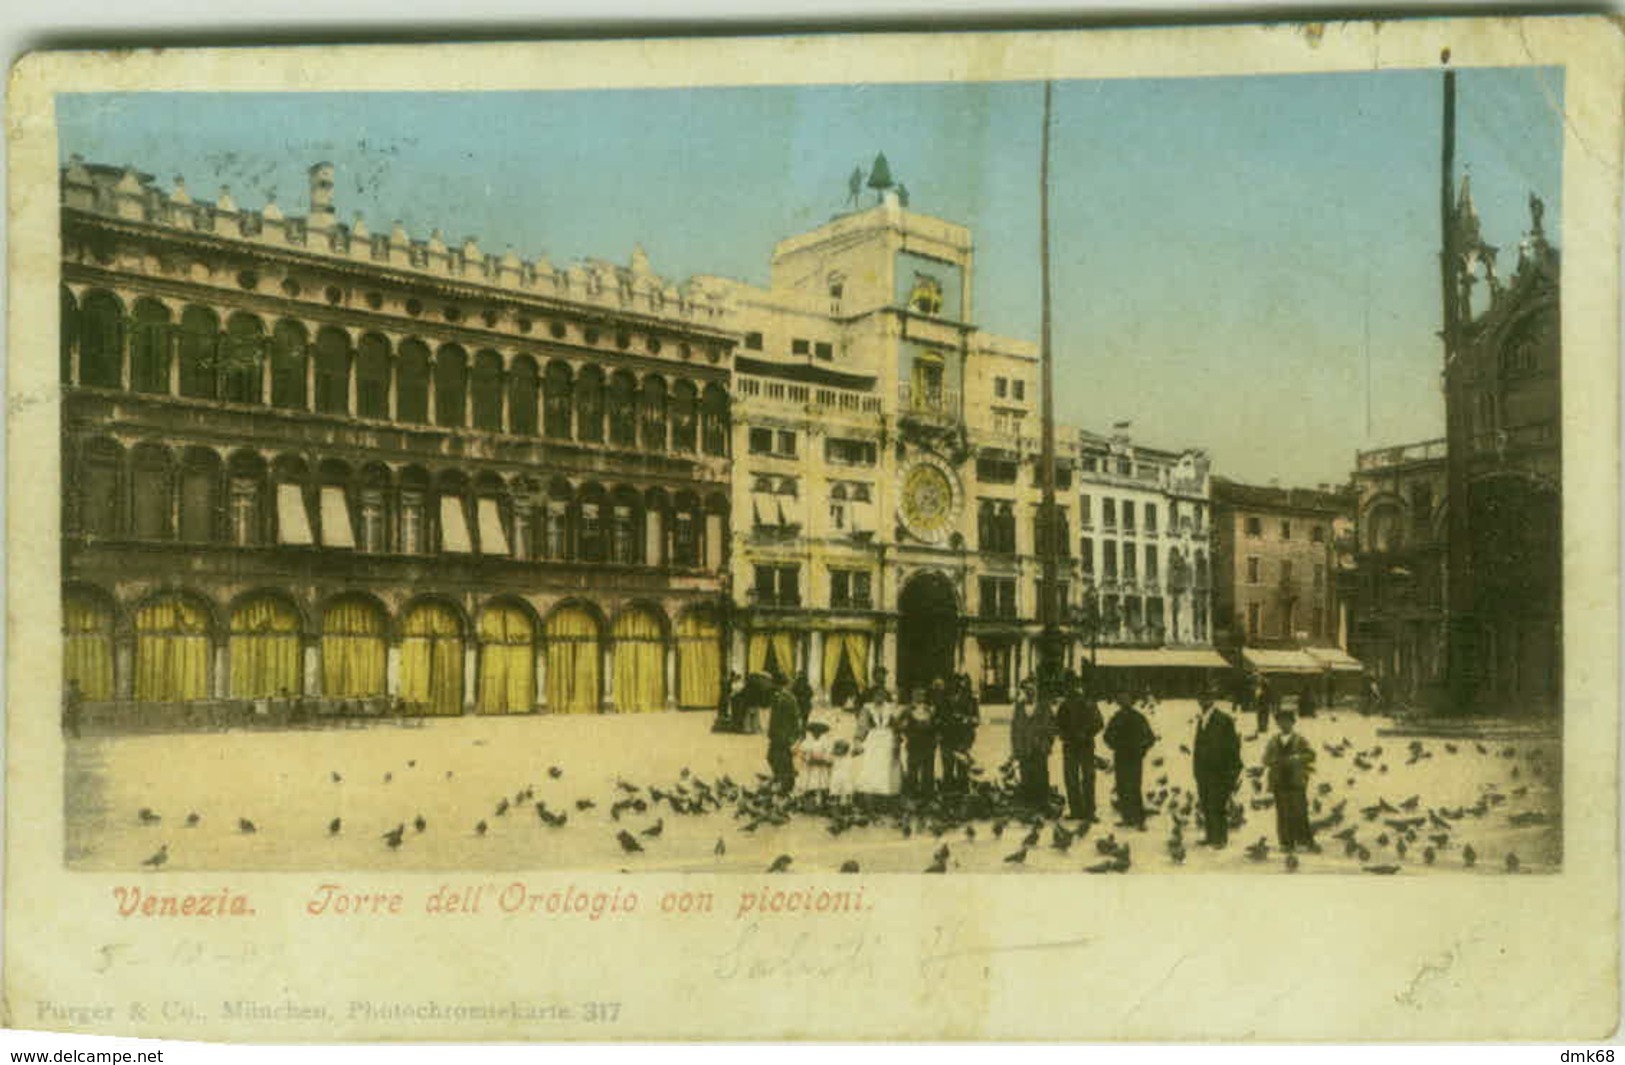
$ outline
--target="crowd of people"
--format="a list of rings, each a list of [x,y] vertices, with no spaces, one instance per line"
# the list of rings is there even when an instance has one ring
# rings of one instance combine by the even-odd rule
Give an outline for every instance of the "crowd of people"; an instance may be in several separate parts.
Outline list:
[[[968,675],[937,678],[902,701],[887,686],[887,672],[877,669],[875,683],[837,711],[814,714],[813,690],[804,673],[793,678],[762,673],[730,678],[729,693],[718,713],[715,731],[762,733],[764,715],[768,766],[775,788],[798,797],[807,810],[948,804],[970,792],[972,776],[982,774],[971,755],[983,716]],[[1010,712],[1009,761],[999,768],[1017,799],[1043,817],[1059,813],[1086,826],[1097,821],[1097,770],[1109,768],[1118,827],[1144,830],[1148,818],[1143,763],[1159,740],[1148,715],[1157,705],[1151,692],[1112,694],[1115,708],[1107,719],[1098,698],[1080,676],[1069,671],[1045,686],[1032,677],[1022,681]],[[1298,711],[1282,706],[1280,696],[1259,674],[1245,674],[1231,696],[1235,712],[1256,714],[1260,736],[1276,726],[1264,748],[1261,768],[1274,801],[1280,846],[1289,849],[1315,849],[1308,808],[1308,789],[1316,752],[1295,730],[1298,713],[1313,713],[1312,694],[1298,692]],[[1219,691],[1211,685],[1202,692],[1189,750],[1206,846],[1227,847],[1233,801],[1245,770],[1236,718],[1218,707]],[[1057,741],[1061,749],[1061,786],[1053,788],[1049,770]],[[1110,761],[1096,758],[1097,737],[1110,753]]]

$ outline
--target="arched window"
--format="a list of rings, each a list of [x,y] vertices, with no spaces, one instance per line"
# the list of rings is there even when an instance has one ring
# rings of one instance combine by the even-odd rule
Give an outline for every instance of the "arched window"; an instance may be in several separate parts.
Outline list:
[[[135,619],[136,634],[134,696],[138,701],[181,701],[205,699],[210,695],[211,657],[210,625],[207,612],[197,603],[175,596],[168,596],[149,603],[138,610]]]
[[[614,695],[617,709],[623,712],[652,712],[664,709],[666,696],[664,662],[664,633],[661,619],[648,608],[633,608],[616,618],[613,628]]]
[[[465,412],[467,389],[467,357],[462,348],[454,344],[441,346],[436,356],[434,370],[435,400],[435,424],[445,427],[462,427],[465,423]]]
[[[388,339],[375,333],[367,333],[360,339],[356,361],[356,413],[359,417],[382,420],[389,418],[390,354]]]
[[[144,298],[137,301],[132,314],[130,383],[131,391],[162,394],[170,391],[170,313],[167,307],[155,300]]]
[[[179,530],[181,540],[196,543],[211,542],[216,539],[220,513],[219,499],[221,474],[221,463],[217,454],[205,449],[191,449],[184,457],[181,468]]]
[[[632,375],[625,371],[618,371],[611,376],[608,404],[611,443],[617,446],[632,447],[637,445],[637,415],[636,382]]]
[[[328,697],[350,698],[386,695],[387,652],[385,615],[374,602],[362,598],[340,599],[327,607],[322,618],[321,652],[323,693]]]
[[[172,535],[170,516],[172,497],[171,467],[168,454],[161,448],[149,445],[136,447],[132,456],[132,535],[140,539],[169,539]]]
[[[281,320],[274,327],[272,339],[272,406],[286,409],[305,409],[307,405],[306,379],[307,333],[300,323],[289,320]]]
[[[430,549],[428,517],[429,497],[429,482],[427,473],[418,467],[409,467],[401,471],[399,482],[395,550],[404,554],[426,554]]]
[[[63,646],[64,688],[71,684],[77,684],[81,697],[86,700],[97,701],[112,699],[115,693],[114,672],[114,617],[111,607],[104,602],[70,590],[64,597],[62,626]]]
[[[418,604],[407,613],[402,623],[400,678],[402,697],[418,712],[439,715],[456,715],[462,713],[464,650],[462,621],[449,606],[431,602]]]
[[[729,403],[727,394],[719,385],[712,383],[705,386],[701,417],[701,432],[703,449],[706,454],[717,455],[726,455],[728,451]]]
[[[568,482],[562,479],[555,479],[549,486],[541,507],[539,535],[540,557],[557,561],[568,561],[575,557],[576,541],[572,524],[576,510],[573,490]]]
[[[693,383],[686,380],[679,380],[672,389],[671,418],[671,446],[674,451],[691,454],[697,449],[698,413],[698,393]]]
[[[357,548],[363,552],[380,553],[388,550],[390,486],[390,477],[388,469],[375,463],[363,471],[357,506]]]
[[[547,697],[549,708],[553,713],[592,714],[600,710],[601,667],[600,634],[599,625],[592,615],[580,607],[566,606],[555,611],[545,623]]]
[[[1404,545],[1403,515],[1398,505],[1391,502],[1384,502],[1372,507],[1367,516],[1368,534],[1368,549],[1376,553],[1399,551]]]
[[[599,443],[603,441],[603,426],[604,404],[602,373],[595,367],[589,366],[582,369],[575,384],[574,390],[576,405],[576,438],[583,442]]]
[[[262,369],[265,345],[263,324],[256,316],[239,312],[228,320],[222,361],[223,381],[223,398],[229,402],[256,404],[262,402]]]
[[[349,411],[350,340],[343,330],[328,325],[319,331],[316,342],[315,407],[318,412],[343,414]]]
[[[218,374],[219,319],[211,309],[191,304],[183,312],[180,325],[178,348],[180,396],[213,399],[217,396]]]
[[[650,375],[644,379],[641,398],[641,425],[642,445],[646,450],[663,451],[667,448],[667,388],[664,378],[657,375]]]
[[[677,495],[673,506],[672,549],[672,561],[676,566],[697,567],[702,563],[702,539],[705,521],[705,517],[697,497],[691,493],[685,492]]]
[[[601,485],[589,484],[581,489],[577,497],[575,526],[577,555],[584,562],[604,562],[608,554],[608,538],[606,526],[609,517],[607,496]]]
[[[479,618],[479,628],[478,710],[485,714],[529,713],[534,703],[535,677],[534,627],[528,615],[518,607],[506,604],[488,606]]]
[[[120,533],[119,505],[122,498],[120,469],[124,453],[115,442],[103,439],[88,441],[79,454],[76,490],[78,530],[87,537],[112,537]]]
[[[116,388],[121,386],[123,351],[123,308],[119,301],[107,291],[95,290],[85,296],[81,310],[79,382],[82,386]]]
[[[473,424],[475,428],[490,431],[502,431],[503,366],[501,356],[494,351],[486,350],[478,353],[475,359],[471,384]]]
[[[1016,519],[1012,503],[1000,503],[996,519],[995,550],[1004,553],[1015,553],[1017,544],[1016,531]]]
[[[511,364],[508,381],[509,431],[521,435],[536,436],[538,425],[538,382],[535,362],[528,356],[516,356]]]
[[[408,339],[399,344],[397,364],[397,402],[396,417],[398,421],[413,424],[427,424],[429,415],[428,406],[429,356],[427,346],[415,339]]]
[[[247,699],[302,694],[303,684],[300,621],[297,612],[282,599],[272,596],[257,596],[240,602],[231,613],[228,646],[230,691],[233,698]]]
[[[555,361],[548,364],[545,377],[544,404],[544,434],[553,439],[570,439],[573,401],[573,387],[572,372],[569,366],[562,362]]]
[[[637,492],[625,487],[616,488],[611,500],[610,517],[610,562],[626,565],[634,565],[643,563],[645,551],[643,526],[644,520],[642,501]]]
[[[267,542],[265,519],[268,511],[266,465],[259,455],[248,452],[240,452],[231,456],[227,473],[227,521],[229,541],[236,546],[254,546]]]

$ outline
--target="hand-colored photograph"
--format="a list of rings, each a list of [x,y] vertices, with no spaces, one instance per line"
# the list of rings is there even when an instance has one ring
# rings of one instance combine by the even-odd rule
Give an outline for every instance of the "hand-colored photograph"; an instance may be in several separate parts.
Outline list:
[[[1417,70],[1208,78],[466,93],[59,93],[55,99],[60,171],[62,698],[67,868],[160,876],[174,870],[512,869],[737,872],[1474,875],[1562,868],[1562,68]]]

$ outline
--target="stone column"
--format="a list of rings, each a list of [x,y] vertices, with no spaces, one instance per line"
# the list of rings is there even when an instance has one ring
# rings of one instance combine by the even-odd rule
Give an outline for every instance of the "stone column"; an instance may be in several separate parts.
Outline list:
[[[877,646],[877,660],[869,673],[873,677],[875,668],[886,668],[888,675],[888,681],[889,685],[895,686],[897,678],[895,665],[896,651],[896,634],[892,629],[888,628],[882,631]]]
[[[210,688],[211,698],[224,699],[229,696],[229,680],[227,675],[229,663],[228,644],[226,638],[213,641],[211,649],[213,665]]]
[[[807,671],[809,682],[814,692],[818,705],[828,705],[829,700],[823,671],[824,645],[830,634],[816,629],[807,635]]]
[[[304,410],[311,411],[316,410],[315,381],[315,368],[316,360],[314,346],[304,348],[305,403]]]
[[[272,358],[273,347],[268,339],[260,348],[260,381],[261,403],[269,407],[272,403],[273,387]]]
[[[678,666],[676,644],[675,639],[664,642],[664,668],[666,697],[664,706],[668,710],[678,710],[677,688],[678,678]]]
[[[135,640],[133,633],[120,633],[115,635],[114,650],[115,699],[128,700],[133,699],[134,679],[134,662]]]
[[[321,674],[319,662],[319,640],[315,638],[304,640],[301,648],[302,656],[303,693],[307,695],[325,695],[321,681]]]
[[[961,669],[972,681],[973,690],[979,690],[981,684],[982,668],[980,641],[973,636],[967,635],[962,638],[963,655]]]
[[[400,658],[401,652],[399,642],[393,640],[386,646],[386,694],[393,699],[401,696],[400,670]]]
[[[387,414],[391,422],[397,421],[398,415],[399,360],[397,354],[391,353],[387,361],[389,379],[386,390],[387,398]]]
[[[601,712],[608,713],[616,712],[616,707],[614,687],[614,671],[613,667],[614,643],[612,639],[607,639],[602,642],[601,661],[601,669],[603,697],[601,707]]]
[[[721,514],[707,513],[705,517],[705,564],[707,571],[720,572],[723,564],[723,518]]]
[[[645,510],[645,563],[651,566],[662,566],[666,564],[665,545],[665,516],[663,511],[653,508]]]
[[[548,711],[547,688],[547,651],[545,643],[538,643],[534,651],[535,659],[534,679],[535,683],[534,704],[537,711],[544,713]]]
[[[478,647],[475,641],[465,641],[464,653],[463,692],[464,713],[469,713],[477,704],[477,693]]]

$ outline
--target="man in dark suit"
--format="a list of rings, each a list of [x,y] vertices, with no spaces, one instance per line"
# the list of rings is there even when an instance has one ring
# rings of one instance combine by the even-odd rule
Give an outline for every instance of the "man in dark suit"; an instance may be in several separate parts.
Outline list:
[[[769,713],[768,732],[769,742],[767,758],[775,786],[787,794],[792,790],[796,777],[792,752],[795,744],[803,735],[800,709],[785,677],[780,673],[776,678],[768,703]]]
[[[1307,792],[1309,779],[1313,772],[1316,758],[1314,746],[1294,730],[1296,715],[1284,709],[1277,714],[1278,733],[1270,738],[1266,746],[1263,758],[1268,784],[1275,800],[1279,843],[1284,850],[1306,849],[1312,852],[1318,850],[1309,818]]]
[[[1233,718],[1216,707],[1214,693],[1209,689],[1201,694],[1192,752],[1193,768],[1205,830],[1204,845],[1221,849],[1228,843],[1228,814],[1229,800],[1237,785],[1243,768],[1238,735]]]
[[[1146,814],[1142,787],[1143,761],[1147,752],[1155,745],[1156,737],[1147,718],[1136,706],[1134,697],[1126,691],[1117,696],[1118,708],[1104,730],[1104,741],[1114,754],[1114,790],[1122,827],[1145,828]]]
[[[1063,750],[1063,782],[1071,818],[1091,823],[1096,817],[1095,738],[1103,729],[1103,719],[1097,704],[1084,690],[1079,678],[1074,674],[1067,677],[1067,692],[1059,704],[1057,727]]]

